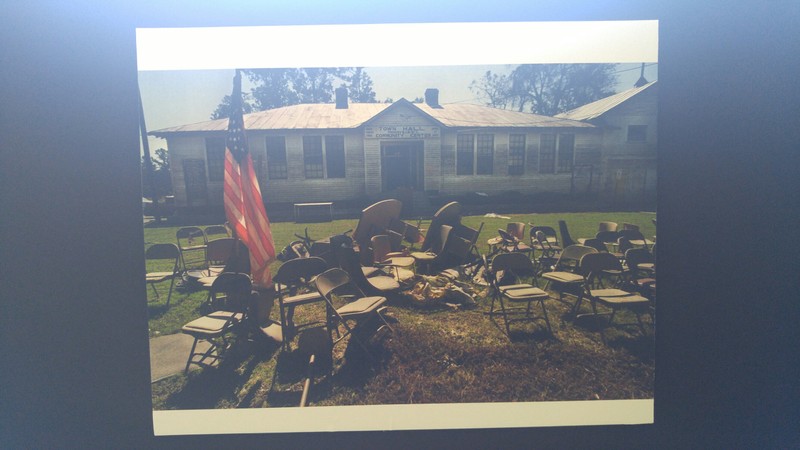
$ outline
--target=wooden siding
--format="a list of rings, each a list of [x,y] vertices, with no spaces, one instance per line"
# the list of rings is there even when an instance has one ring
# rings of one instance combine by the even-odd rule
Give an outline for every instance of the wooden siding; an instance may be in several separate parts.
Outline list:
[[[442,180],[440,192],[445,195],[455,195],[472,192],[484,192],[488,194],[496,194],[508,191],[516,191],[528,194],[543,192],[570,192],[572,184],[572,173],[539,174],[538,167],[539,140],[542,132],[555,133],[569,133],[575,135],[575,158],[585,158],[587,154],[596,159],[599,155],[602,139],[602,135],[594,129],[585,130],[578,129],[574,130],[546,130],[524,133],[526,138],[526,149],[523,175],[508,175],[509,134],[521,134],[516,130],[502,130],[494,133],[494,175],[456,175],[455,162],[456,133],[451,131],[442,135]]]

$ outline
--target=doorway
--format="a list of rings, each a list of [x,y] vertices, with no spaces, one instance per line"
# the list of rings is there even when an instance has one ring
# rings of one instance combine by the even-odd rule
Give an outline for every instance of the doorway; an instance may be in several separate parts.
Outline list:
[[[424,174],[423,141],[411,141],[407,142],[381,142],[382,192],[388,192],[403,189],[420,190],[424,189]]]

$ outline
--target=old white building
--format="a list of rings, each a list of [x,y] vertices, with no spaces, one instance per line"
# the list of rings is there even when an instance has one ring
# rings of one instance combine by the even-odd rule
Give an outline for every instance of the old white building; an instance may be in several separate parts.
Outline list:
[[[573,110],[562,117],[550,117],[469,104],[438,104],[438,89],[427,89],[424,103],[412,103],[403,99],[393,103],[350,104],[345,90],[338,89],[335,104],[304,104],[284,107],[245,115],[248,143],[258,172],[265,203],[330,202],[356,199],[405,198],[410,194],[446,196],[477,192],[492,194],[514,191],[522,193],[598,191],[608,183],[603,179],[606,167],[615,168],[609,159],[633,157],[634,148],[619,152],[617,123],[596,123]],[[227,118],[157,130],[149,133],[167,140],[177,207],[200,207],[222,205],[223,167]],[[655,138],[655,122],[647,122],[646,139]]]

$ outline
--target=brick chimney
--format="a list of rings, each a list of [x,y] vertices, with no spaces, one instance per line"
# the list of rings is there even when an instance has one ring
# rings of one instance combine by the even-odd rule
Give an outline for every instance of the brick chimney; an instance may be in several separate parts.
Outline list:
[[[425,99],[425,103],[432,108],[442,108],[439,104],[439,90],[435,88],[427,88],[424,95]]]
[[[347,88],[343,86],[335,89],[335,99],[336,109],[348,109],[348,95]]]

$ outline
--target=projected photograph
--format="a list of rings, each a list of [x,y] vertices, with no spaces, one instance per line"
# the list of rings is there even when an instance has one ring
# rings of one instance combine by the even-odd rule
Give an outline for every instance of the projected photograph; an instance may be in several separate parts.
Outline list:
[[[315,55],[298,48],[305,61],[266,54],[261,65],[249,55],[217,62],[214,52],[180,65],[174,50],[166,60],[150,57],[159,47],[147,44],[148,30],[139,30],[139,82],[142,113],[142,201],[155,434],[199,434],[241,432],[500,427],[652,423],[655,375],[658,69],[655,21],[641,24],[600,23],[624,31],[605,56],[601,41],[580,49],[565,44],[558,56],[519,49],[504,62],[473,48],[430,63],[425,51],[396,52],[392,63],[368,47],[344,49],[338,65],[329,64],[330,54]],[[208,417],[246,410],[246,419],[231,427]],[[355,27],[366,41],[393,35]],[[644,42],[644,48],[619,48],[622,42]]]

